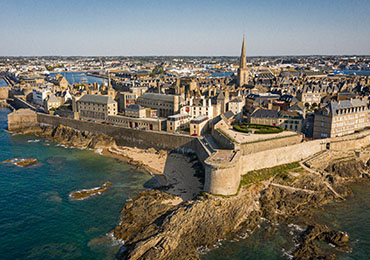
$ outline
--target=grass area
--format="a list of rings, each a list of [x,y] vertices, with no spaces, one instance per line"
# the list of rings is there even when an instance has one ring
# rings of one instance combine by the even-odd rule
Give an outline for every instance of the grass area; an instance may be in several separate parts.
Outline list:
[[[295,171],[296,173],[296,170],[300,171],[302,170],[299,170],[300,165],[299,162],[292,162],[294,163],[285,164],[277,166],[271,168],[267,168],[259,170],[251,171],[244,175],[242,177],[240,184],[240,186],[243,186],[255,183],[258,183],[262,181],[265,181],[275,176],[280,178],[283,180],[289,182],[293,178],[289,176],[289,171]]]
[[[268,125],[258,124],[244,123],[240,125],[234,125],[233,128],[235,130],[241,132],[247,133],[252,132],[251,129],[255,129],[254,134],[270,134],[279,133],[283,132],[283,129],[281,127]]]

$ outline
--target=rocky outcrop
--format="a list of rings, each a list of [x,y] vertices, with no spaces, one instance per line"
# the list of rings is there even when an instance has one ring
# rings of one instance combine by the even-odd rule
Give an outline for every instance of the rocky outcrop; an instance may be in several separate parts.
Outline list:
[[[97,195],[99,195],[107,191],[111,185],[112,183],[108,181],[101,186],[90,189],[85,189],[71,192],[69,195],[70,198],[77,200],[83,200],[90,197]]]
[[[57,142],[62,145],[77,147],[89,148],[93,149],[106,148],[113,146],[115,146],[115,142],[113,138],[104,134],[94,134],[90,132],[86,131],[80,131],[63,125],[59,125],[58,127],[49,126],[45,126],[41,127],[42,131],[38,134],[49,138],[53,141]]]
[[[344,184],[348,181],[365,177],[369,169],[366,163],[359,160],[354,160],[343,162],[339,161],[331,164],[328,172],[322,175],[306,172],[292,182],[288,182],[278,174],[273,178],[266,182],[241,188],[237,196],[223,197],[204,194],[194,200],[175,205],[171,203],[176,197],[157,191],[150,191],[139,194],[123,207],[121,222],[112,232],[117,239],[125,240],[125,244],[119,255],[119,259],[157,259],[161,260],[184,259],[199,259],[198,249],[206,247],[211,248],[219,239],[230,238],[235,232],[250,231],[257,228],[262,217],[272,222],[282,221],[288,218],[293,219],[297,216],[309,216],[312,208],[318,207],[334,199],[346,196],[352,192]],[[309,225],[305,232],[298,238],[299,246],[294,253],[294,259],[306,259],[305,253],[309,253],[310,259],[335,259],[335,254],[325,255],[315,241],[324,241],[340,247],[346,247],[349,238],[346,233],[335,231],[316,225]],[[356,169],[356,173],[351,172]]]
[[[336,259],[335,255],[320,248],[317,244],[318,240],[319,241],[325,242],[338,247],[343,251],[348,251],[349,234],[339,231],[330,231],[328,227],[316,224],[308,226],[306,230],[303,231],[297,239],[298,244],[299,244],[298,248],[294,251],[293,256],[296,259],[308,260],[311,259]]]
[[[236,197],[230,198],[224,198],[212,196],[200,196],[196,201],[189,201],[175,206],[170,202],[177,197],[158,191],[151,191],[143,193],[136,197],[124,207],[123,214],[121,222],[113,232],[113,234],[116,238],[125,240],[125,247],[128,249],[122,253],[121,258],[126,259],[199,259],[197,248],[206,246],[211,248],[220,238],[224,238],[232,232],[255,228],[260,219],[258,211],[258,206],[252,198],[258,198],[258,191],[254,189],[255,195],[249,196],[253,189],[251,189],[248,194],[243,193]]]

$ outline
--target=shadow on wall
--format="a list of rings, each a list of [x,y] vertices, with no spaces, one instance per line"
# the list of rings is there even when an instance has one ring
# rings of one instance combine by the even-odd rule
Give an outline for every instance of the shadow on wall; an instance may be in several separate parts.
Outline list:
[[[173,151],[168,154],[165,164],[163,174],[153,174],[153,178],[148,181],[144,185],[145,188],[156,188],[179,197],[184,201],[193,199],[195,197],[204,189],[205,172],[195,153],[181,153],[177,151]]]

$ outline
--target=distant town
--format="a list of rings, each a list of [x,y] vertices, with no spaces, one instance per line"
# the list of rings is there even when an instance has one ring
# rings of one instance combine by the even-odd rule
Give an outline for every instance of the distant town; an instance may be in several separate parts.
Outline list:
[[[252,128],[249,124],[267,125],[303,134],[307,138],[323,138],[341,136],[353,133],[368,126],[370,119],[368,115],[370,84],[370,56],[313,56],[291,57],[252,57],[247,59],[246,45],[243,38],[240,58],[236,57],[0,57],[0,80],[2,105],[30,108],[38,112],[104,124],[118,125],[130,128],[152,131],[166,131],[171,133],[198,136],[206,135],[209,124],[224,119],[229,127],[241,132],[251,132]]]
[[[35,134],[41,139],[27,140],[28,145],[47,139],[42,145],[46,147],[55,142],[62,147],[94,150],[98,154],[124,161],[137,169],[142,169],[150,173],[152,186],[142,185],[146,190],[127,200],[122,210],[119,224],[109,234],[110,239],[125,242],[115,259],[198,259],[233,232],[244,232],[238,239],[246,238],[264,222],[278,225],[285,218],[297,219],[299,215],[310,216],[312,208],[317,208],[333,200],[342,200],[352,192],[343,185],[351,181],[369,180],[370,154],[370,114],[369,110],[370,76],[370,56],[329,56],[247,57],[246,41],[243,36],[240,57],[0,57],[0,104],[7,111],[7,135],[16,133]],[[341,231],[332,231],[326,226],[313,224],[303,228],[297,225],[288,224],[299,227],[299,235],[294,238],[295,247],[288,252],[289,259],[326,258],[327,251],[320,251],[313,241],[318,240],[349,253],[349,234]],[[114,190],[114,183],[107,179],[100,187],[70,191],[68,197],[71,201],[82,200]],[[14,164],[22,168],[38,164],[38,158],[27,158],[22,156],[3,160],[4,165]],[[64,157],[47,158],[45,165],[60,161],[57,167],[65,163]],[[126,193],[125,178],[118,177],[119,193]],[[115,172],[109,168],[97,172],[100,178]]]

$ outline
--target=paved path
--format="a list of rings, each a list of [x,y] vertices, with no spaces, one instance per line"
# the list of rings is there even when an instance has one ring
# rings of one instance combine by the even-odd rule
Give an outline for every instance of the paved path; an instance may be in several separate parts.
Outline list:
[[[316,193],[316,191],[311,190],[307,189],[303,189],[289,186],[273,183],[271,183],[271,185],[281,188],[289,190],[293,192],[297,191],[301,191],[306,192],[312,194]]]

